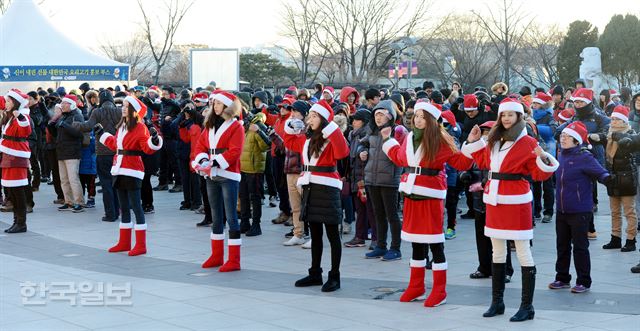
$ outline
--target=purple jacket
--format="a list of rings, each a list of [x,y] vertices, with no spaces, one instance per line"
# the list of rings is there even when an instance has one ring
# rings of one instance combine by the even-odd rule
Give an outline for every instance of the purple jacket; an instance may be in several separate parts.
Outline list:
[[[591,153],[584,151],[579,146],[569,149],[562,149],[558,157],[559,167],[556,172],[556,199],[557,211],[560,213],[576,213],[591,212],[593,207],[592,186],[592,180],[595,179],[602,183],[609,177],[609,173],[601,166]]]

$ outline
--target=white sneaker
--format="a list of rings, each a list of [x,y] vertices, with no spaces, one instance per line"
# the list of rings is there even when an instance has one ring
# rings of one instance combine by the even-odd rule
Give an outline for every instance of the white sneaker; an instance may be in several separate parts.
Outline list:
[[[311,249],[311,246],[312,240],[309,240],[301,246],[304,249]]]
[[[284,242],[283,245],[285,246],[289,246],[302,245],[306,242],[305,239],[294,236],[289,239],[289,240]]]
[[[342,233],[345,234],[350,234],[352,230],[352,227],[350,223],[343,222],[343,228]]]

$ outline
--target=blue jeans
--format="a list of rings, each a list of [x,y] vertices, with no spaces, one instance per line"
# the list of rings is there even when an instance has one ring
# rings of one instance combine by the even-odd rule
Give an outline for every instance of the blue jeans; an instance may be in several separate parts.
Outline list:
[[[117,191],[119,200],[122,207],[122,214],[121,223],[131,223],[131,218],[130,211],[132,208],[136,218],[136,224],[145,224],[145,220],[144,213],[142,208],[141,199],[141,189],[130,190],[126,190],[118,189]]]
[[[222,177],[214,177],[214,178],[206,180],[208,197],[211,208],[212,220],[213,220],[212,231],[215,234],[222,234],[224,230],[223,223],[226,215],[226,220],[229,226],[229,231],[239,231],[239,225],[237,215],[237,205],[239,186],[239,182]]]
[[[352,203],[352,198],[349,194],[349,196],[343,196],[341,197],[342,203],[342,208],[344,212],[345,216],[344,221],[345,223],[352,224],[354,221],[355,216],[354,212],[353,201]]]
[[[106,217],[114,220],[118,218],[119,210],[119,202],[113,187],[112,176],[110,172],[112,165],[113,156],[105,155],[99,155],[96,157],[97,173],[98,177],[102,186],[102,198]]]

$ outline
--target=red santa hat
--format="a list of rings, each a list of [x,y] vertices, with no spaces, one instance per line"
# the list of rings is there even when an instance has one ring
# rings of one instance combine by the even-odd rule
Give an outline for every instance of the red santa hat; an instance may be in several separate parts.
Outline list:
[[[296,100],[295,98],[288,96],[286,97],[284,97],[281,103],[278,104],[278,106],[283,107],[291,106]]]
[[[575,115],[575,110],[571,108],[567,108],[563,110],[557,115],[559,116],[557,117],[566,122],[567,121],[571,120]]]
[[[200,92],[202,93],[196,93],[193,98],[194,101],[196,102],[207,103],[208,101],[208,96],[204,93]]]
[[[588,104],[592,103],[593,97],[593,92],[591,89],[585,88],[580,88],[575,91],[571,98],[572,101],[582,101]]]
[[[446,110],[446,111],[441,112],[441,116],[443,120],[443,123],[448,123],[452,126],[454,131],[457,131],[458,129],[456,123],[455,115],[450,110]]]
[[[418,110],[422,110],[428,113],[436,119],[436,120],[440,118],[442,112],[441,109],[439,109],[433,104],[428,101],[428,99],[418,99],[414,107],[414,112],[417,112]]]
[[[478,106],[479,102],[475,94],[468,94],[464,95],[464,111],[469,111],[478,110]]]
[[[628,107],[621,105],[617,105],[613,110],[612,115],[611,113],[611,118],[617,118],[622,120],[626,123],[630,122],[629,121],[629,116],[630,110]]]
[[[313,105],[309,110],[315,112],[324,118],[329,122],[333,121],[334,113],[332,107],[329,105],[327,101],[323,99]]]
[[[542,105],[547,103],[551,101],[552,99],[552,97],[548,94],[543,92],[539,92],[532,98],[532,102],[534,103],[538,103]]]
[[[159,90],[158,86],[153,85],[152,87],[151,85],[147,91],[148,92],[152,92],[156,94],[157,96],[161,96],[162,95],[160,89]]]
[[[488,129],[490,130],[495,125],[496,121],[487,121],[483,123],[479,126],[482,129]]]
[[[499,105],[498,112],[498,116],[499,114],[505,111],[514,111],[521,114],[524,114],[524,108],[522,104],[521,104],[519,100],[512,98],[505,98]]]
[[[77,109],[78,100],[76,96],[72,94],[67,94],[62,98],[61,102],[65,102],[70,104],[70,109],[73,110]]]
[[[221,102],[227,106],[227,107],[231,106],[236,99],[235,95],[226,91],[220,90],[213,92],[213,99]]]
[[[134,96],[130,95],[125,97],[124,101],[127,101],[134,109],[137,113],[139,118],[144,118],[146,114],[147,110],[147,108],[145,104]]]
[[[574,138],[580,144],[587,143],[589,150],[591,147],[588,138],[588,131],[584,123],[578,121],[573,122],[563,129],[562,133],[566,134]]]
[[[618,96],[620,95],[616,90],[612,89],[609,90],[610,96],[611,97]]]
[[[20,108],[24,108],[27,107],[29,101],[28,96],[18,89],[12,89],[7,93],[6,97],[11,97],[17,101],[20,105],[19,109]],[[74,102],[74,106],[75,108],[75,104]]]
[[[332,99],[334,98],[334,88],[330,86],[326,86],[323,90],[323,93],[328,93],[330,94]]]

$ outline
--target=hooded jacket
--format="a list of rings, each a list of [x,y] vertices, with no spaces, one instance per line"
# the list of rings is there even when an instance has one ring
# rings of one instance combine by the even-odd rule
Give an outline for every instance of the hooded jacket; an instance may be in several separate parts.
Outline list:
[[[545,108],[540,108],[533,111],[533,117],[536,122],[539,137],[544,141],[546,146],[545,151],[549,153],[555,157],[556,153],[556,144],[555,135],[557,124],[553,117],[553,111],[551,108],[543,109]]]
[[[592,103],[580,109],[576,109],[576,114],[573,119],[559,126],[556,130],[555,137],[557,141],[563,129],[574,121],[580,121],[584,123],[589,134],[595,133],[606,136],[611,120],[605,116],[601,110],[597,108]],[[601,140],[600,143],[596,144],[592,141],[593,148],[591,151],[601,165],[605,165],[605,154],[604,147],[606,142]]]
[[[574,213],[591,212],[593,207],[592,188],[592,180],[595,179],[602,183],[608,175],[607,171],[598,163],[591,153],[583,150],[579,146],[574,148],[564,149],[560,151],[558,160],[559,166],[556,172],[556,205],[559,213]]]
[[[339,100],[348,104],[350,109],[350,115],[351,115],[356,112],[360,98],[358,91],[354,88],[350,86],[345,86],[345,87],[341,89]],[[351,94],[355,94],[355,99],[353,104],[349,104],[348,101],[348,96]]]
[[[371,133],[364,138],[361,151],[367,150],[368,154],[368,158],[365,168],[365,185],[392,187],[398,187],[400,180],[402,169],[394,164],[384,152],[382,148],[383,144],[383,138],[378,127],[375,125],[375,120],[371,120]],[[383,100],[374,109],[374,114],[376,109],[385,109],[391,114],[392,118],[388,123],[392,128],[397,116],[394,106],[393,101],[389,100]]]

